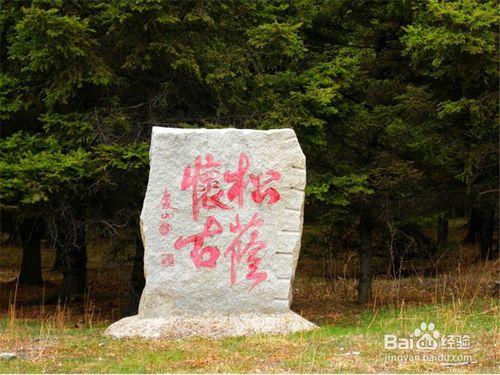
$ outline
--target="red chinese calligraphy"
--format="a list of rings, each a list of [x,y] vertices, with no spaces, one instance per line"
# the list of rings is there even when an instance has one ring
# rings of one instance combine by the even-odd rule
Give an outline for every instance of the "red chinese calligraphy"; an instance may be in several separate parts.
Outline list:
[[[162,236],[167,236],[169,233],[171,229],[171,228],[170,224],[166,223],[161,223],[159,229],[159,231]]]
[[[265,186],[269,185],[272,181],[277,181],[281,178],[281,174],[274,170],[269,170],[265,173],[270,177],[265,180],[261,182],[262,175],[257,176],[252,174],[249,175],[250,182],[252,183],[255,189],[251,195],[254,202],[259,204],[263,203],[266,197],[268,197],[267,203],[268,205],[273,204],[280,200],[280,195],[278,191],[272,187],[269,187],[263,190]]]
[[[174,248],[178,250],[190,244],[193,244],[193,249],[190,253],[191,258],[196,268],[204,267],[215,268],[218,257],[219,259],[220,251],[216,246],[208,246],[204,247],[204,242],[207,238],[215,236],[223,232],[223,228],[215,218],[210,215],[207,219],[203,229],[201,233],[184,238],[181,236],[175,241]]]
[[[161,259],[160,257],[162,267],[173,267],[174,265],[174,255],[170,253],[163,253],[165,254],[161,254]]]
[[[172,207],[171,202],[171,195],[165,187],[163,194],[162,193],[161,206],[163,210],[177,210],[176,208]]]
[[[244,179],[245,174],[248,170],[250,164],[248,156],[244,153],[241,153],[239,157],[238,167],[237,171],[232,173],[228,171],[224,174],[224,179],[225,181],[233,184],[227,193],[227,197],[231,202],[237,199],[238,205],[240,208],[243,204],[243,195],[244,189],[248,183]]]
[[[231,208],[223,203],[221,199],[224,193],[218,180],[222,176],[218,169],[221,163],[216,161],[212,155],[207,153],[204,164],[201,156],[196,156],[194,168],[189,165],[185,167],[181,184],[181,190],[192,189],[192,212],[194,221],[198,221],[198,217],[200,206],[206,209],[220,208],[226,210]]]
[[[227,249],[225,250],[224,255],[227,256],[230,254],[231,258],[230,283],[234,285],[236,281],[237,271],[237,266],[245,256],[249,271],[246,276],[246,279],[253,281],[250,290],[252,289],[261,282],[267,279],[267,273],[264,271],[259,271],[258,268],[261,262],[261,258],[258,257],[258,252],[267,247],[267,245],[264,241],[258,240],[259,234],[258,228],[262,227],[263,220],[259,218],[257,213],[255,213],[250,220],[248,224],[243,226],[240,222],[239,215],[236,215],[236,224],[230,224],[230,231],[233,233],[238,233],[236,237]],[[244,246],[242,238],[249,232],[250,238],[249,240]]]
[[[171,195],[165,187],[162,196],[160,206],[164,211],[161,216],[161,219],[166,220],[172,218],[173,214],[167,211],[177,211],[177,208],[173,207],[171,203]],[[170,233],[171,228],[170,224],[165,222],[161,222],[159,227],[159,231],[162,236],[166,236]]]
[[[253,203],[271,205],[281,200],[280,194],[273,183],[281,180],[281,175],[278,171],[270,169],[263,173],[257,174],[250,173],[251,164],[249,156],[242,151],[239,155],[237,167],[233,170],[227,170],[221,174],[222,163],[216,160],[214,156],[210,154],[196,156],[194,163],[184,167],[180,189],[191,193],[192,215],[194,222],[198,221],[201,209],[210,210],[215,209],[230,210],[234,207],[242,209],[244,205],[245,191],[250,193]],[[229,230],[236,236],[224,252],[224,256],[230,258],[230,284],[233,285],[237,282],[239,270],[246,269],[245,279],[251,281],[250,290],[267,279],[268,274],[259,268],[263,260],[258,254],[268,246],[260,237],[260,230],[264,222],[255,212],[249,222],[245,224],[240,222],[240,216],[236,214],[234,223],[229,223]],[[178,237],[173,246],[177,251],[187,246],[192,246],[190,256],[196,268],[216,268],[220,253],[218,246],[205,245],[206,240],[223,233],[224,229],[214,216],[208,216],[201,232],[191,235]],[[167,219],[171,217],[171,195],[164,194],[162,198],[162,207],[165,211],[162,218]],[[165,223],[160,226],[160,233],[167,235],[171,227]],[[234,202],[231,208],[230,203]]]

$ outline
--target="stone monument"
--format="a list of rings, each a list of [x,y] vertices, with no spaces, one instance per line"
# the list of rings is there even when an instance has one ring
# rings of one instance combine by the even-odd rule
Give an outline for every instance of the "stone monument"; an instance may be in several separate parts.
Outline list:
[[[111,325],[105,332],[114,337],[174,337],[199,336],[212,337],[235,336],[263,333],[287,333],[315,328],[316,326],[290,310],[292,291],[291,287],[300,250],[306,177],[305,158],[293,130],[185,129],[154,127],[152,132],[149,181],[141,215],[141,231],[145,249],[144,264],[146,284],[141,297],[138,315],[125,318]]]

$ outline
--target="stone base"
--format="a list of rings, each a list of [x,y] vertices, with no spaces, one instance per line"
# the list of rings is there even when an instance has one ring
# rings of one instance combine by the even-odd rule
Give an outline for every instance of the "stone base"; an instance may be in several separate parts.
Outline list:
[[[288,334],[299,331],[316,329],[317,326],[291,311],[287,313],[277,314],[249,313],[241,313],[233,315],[207,314],[199,316],[174,316],[163,318],[141,319],[137,315],[124,318],[108,327],[104,334],[117,338],[135,337],[150,338],[183,338],[193,336],[216,338],[232,336],[244,336],[260,334]]]

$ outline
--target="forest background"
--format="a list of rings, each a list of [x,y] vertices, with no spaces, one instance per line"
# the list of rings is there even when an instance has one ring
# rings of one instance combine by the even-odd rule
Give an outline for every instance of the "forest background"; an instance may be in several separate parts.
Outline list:
[[[306,223],[298,280],[321,280],[333,297],[371,307],[377,300],[372,279],[393,280],[399,286],[386,295],[391,304],[412,298],[398,288],[404,280],[438,280],[444,274],[471,267],[474,276],[464,290],[480,290],[485,264],[494,276],[498,269],[498,79],[498,2],[473,0],[410,0],[388,1],[362,0],[194,0],[172,1],[150,0],[3,0],[0,6],[0,107],[1,113],[0,172],[2,311],[11,311],[14,288],[31,302],[87,304],[93,287],[99,301],[99,271],[112,265],[121,278],[116,286],[100,294],[102,299],[117,298],[114,307],[103,304],[100,313],[108,319],[135,313],[144,281],[138,221],[147,182],[149,140],[152,126],[261,129],[294,128],[307,159]],[[337,283],[347,283],[345,295]],[[478,294],[491,296],[490,290]]]

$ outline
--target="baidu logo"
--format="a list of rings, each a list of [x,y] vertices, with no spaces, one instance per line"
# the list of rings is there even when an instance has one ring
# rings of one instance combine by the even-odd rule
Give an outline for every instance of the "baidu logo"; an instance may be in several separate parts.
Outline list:
[[[435,330],[435,326],[432,322],[428,324],[425,322],[421,322],[420,328],[416,328],[413,334],[416,341],[415,343],[416,349],[421,350],[436,350],[439,346],[438,340],[440,337],[440,331]]]
[[[422,322],[419,327],[414,330],[408,337],[399,337],[393,334],[388,334],[384,335],[384,349],[393,350],[421,350],[430,351],[440,349],[470,349],[470,335],[442,335],[436,328],[435,324],[431,322],[430,323]]]

